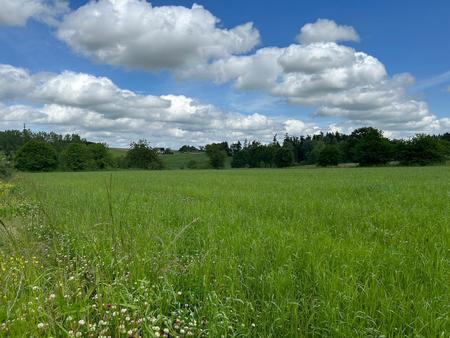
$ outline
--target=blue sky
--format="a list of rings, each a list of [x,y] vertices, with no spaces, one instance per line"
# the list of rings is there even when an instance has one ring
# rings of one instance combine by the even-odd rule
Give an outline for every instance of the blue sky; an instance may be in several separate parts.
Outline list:
[[[183,44],[174,31],[167,36],[167,45],[160,41],[157,34],[146,34],[153,29],[157,32],[162,28],[156,22],[166,6],[183,6],[188,12],[173,12],[171,21],[180,22],[191,12],[194,1],[152,1],[149,7],[135,0],[102,0],[98,2],[46,0],[0,0],[9,11],[9,17],[0,14],[0,64],[5,65],[3,80],[9,79],[13,71],[23,70],[31,78],[33,95],[5,90],[0,81],[0,108],[3,112],[0,128],[16,127],[26,121],[34,129],[53,129],[63,132],[76,131],[87,137],[106,141],[113,145],[122,145],[143,135],[154,143],[174,146],[185,143],[202,143],[222,138],[230,141],[248,136],[265,140],[274,132],[307,133],[331,130],[347,131],[363,125],[372,124],[385,130],[389,136],[406,136],[419,132],[449,132],[450,100],[450,45],[446,42],[450,33],[450,3],[446,1],[306,1],[195,1],[204,8],[197,18],[201,22],[203,15],[214,17],[221,21],[201,31],[200,40],[207,34],[221,34],[249,22],[253,23],[252,30],[245,31],[247,42],[226,41],[220,46],[221,37],[208,39],[197,46],[170,47],[169,44]],[[108,90],[130,91],[139,98],[151,96],[167,103],[149,107],[149,117],[133,111],[133,104],[121,102],[119,107],[90,106],[83,102],[61,97],[61,91],[47,85],[45,94],[37,78],[56,78],[60,86],[66,73],[77,74],[81,85],[74,89],[83,92],[97,88],[99,79],[108,78]],[[339,53],[364,53],[364,66],[373,57],[377,62],[373,71],[367,67],[362,74],[356,74],[355,65],[341,64],[335,59],[331,68],[328,64],[316,66],[314,75],[308,70],[309,54],[337,58]],[[101,25],[94,22],[90,28],[83,23],[97,8],[106,16],[120,2],[123,22],[118,29],[113,22],[106,43],[98,39],[92,44]],[[294,58],[286,61],[295,72],[282,70],[270,85],[261,83],[273,73],[269,66],[262,69],[255,56],[269,47],[284,49],[265,59],[272,66],[280,63],[281,54],[293,43],[299,48],[289,54]],[[192,61],[186,64],[178,59],[169,65],[152,54],[167,47],[167,58],[174,51],[191,54],[195,48],[213,48],[222,50],[205,56],[192,54]],[[326,29],[342,29],[344,36],[328,40],[327,36],[306,42],[299,37],[300,29],[310,23],[313,33]],[[104,56],[111,46],[117,46],[122,34],[142,34],[139,42],[127,44],[123,55]],[[140,25],[127,17],[133,12],[150,16],[150,23]],[[374,96],[383,103],[360,102],[361,94]],[[38,4],[40,9],[23,13],[30,3]],[[334,80],[329,77],[345,73],[345,77]],[[410,74],[397,81],[398,74]],[[250,62],[243,68],[238,65],[242,62]],[[215,121],[207,126],[200,121]],[[171,129],[171,133],[163,133],[161,129]],[[24,2],[20,7],[12,2]],[[317,19],[327,19],[327,25]],[[255,30],[260,37],[255,40]],[[247,71],[254,66],[254,72]]]

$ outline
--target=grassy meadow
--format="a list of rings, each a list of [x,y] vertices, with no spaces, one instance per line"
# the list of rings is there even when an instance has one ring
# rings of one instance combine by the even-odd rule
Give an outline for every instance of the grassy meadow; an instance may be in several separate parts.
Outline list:
[[[0,233],[0,336],[11,337],[152,337],[201,336],[222,337],[450,337],[450,167],[427,167],[423,168],[274,169],[234,170],[144,171],[22,174],[0,188],[0,217],[4,223]]]

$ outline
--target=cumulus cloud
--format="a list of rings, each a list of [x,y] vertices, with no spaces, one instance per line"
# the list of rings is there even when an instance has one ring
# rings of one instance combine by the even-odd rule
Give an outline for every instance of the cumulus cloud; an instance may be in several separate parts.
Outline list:
[[[7,65],[0,65],[0,99],[5,103],[0,103],[0,126],[5,128],[16,122],[19,126],[23,122],[46,126],[61,132],[78,132],[95,140],[103,138],[115,145],[126,146],[131,140],[141,137],[146,137],[165,145],[177,146],[184,143],[203,144],[208,142],[226,140],[233,141],[246,138],[269,141],[275,133],[283,133],[295,130],[287,128],[293,123],[291,119],[286,125],[282,118],[276,118],[256,113],[248,115],[236,112],[225,111],[211,104],[203,103],[182,95],[166,95],[160,96],[144,95],[120,88],[109,79],[88,74],[65,71],[59,74],[46,73],[30,74],[27,70]],[[316,126],[297,120],[296,131],[311,132],[319,130]]]
[[[24,26],[29,18],[34,18],[50,25],[56,25],[58,17],[67,12],[69,8],[66,0],[0,0],[0,25],[19,26]]]
[[[250,22],[230,29],[219,28],[219,19],[201,6],[195,4],[190,8],[179,6],[166,6],[154,7],[144,0],[100,0],[95,2],[90,2],[65,17],[57,32],[58,37],[65,42],[75,50],[98,61],[114,65],[150,70],[169,69],[178,69],[193,66],[226,57],[230,55],[248,52],[259,43],[259,33]]]
[[[14,99],[26,95],[29,91],[31,89],[32,83],[31,79],[28,73],[25,69],[13,67],[14,66],[8,65],[0,64],[0,99]]]
[[[354,28],[350,26],[340,25],[336,24],[334,21],[326,19],[319,19],[314,23],[309,23],[305,25],[301,28],[300,33],[297,38],[300,43],[305,44],[320,42],[354,41],[357,42],[359,41],[359,36]]]

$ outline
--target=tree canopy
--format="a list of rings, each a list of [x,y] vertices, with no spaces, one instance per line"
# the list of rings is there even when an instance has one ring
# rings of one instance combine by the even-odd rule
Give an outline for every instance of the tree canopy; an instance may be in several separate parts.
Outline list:
[[[23,171],[50,171],[56,169],[58,164],[57,153],[53,146],[43,141],[35,140],[30,140],[21,147],[18,151],[15,157],[16,168]]]

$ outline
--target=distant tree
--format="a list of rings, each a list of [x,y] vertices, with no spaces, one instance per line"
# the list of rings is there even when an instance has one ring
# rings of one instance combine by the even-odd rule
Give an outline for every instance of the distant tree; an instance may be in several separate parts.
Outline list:
[[[16,168],[22,171],[50,171],[55,169],[58,165],[57,154],[53,146],[47,143],[42,141],[30,140],[21,147],[18,151],[15,157]]]
[[[156,152],[151,148],[149,143],[145,140],[140,140],[137,142],[133,142],[130,147],[124,159],[124,165],[128,168],[151,169],[162,169],[163,165]]]
[[[99,143],[88,144],[88,148],[90,155],[90,157],[95,167],[95,169],[100,169],[100,170],[108,168],[112,166],[114,166],[112,156],[108,148],[105,144]]]
[[[242,150],[242,145],[240,141],[236,142],[238,143],[234,143],[230,145],[230,147],[231,155],[233,156]]]
[[[340,153],[339,149],[336,145],[328,144],[324,146],[324,147],[321,151],[318,158],[318,165],[321,166],[334,166],[338,165],[340,158]]]
[[[409,141],[404,142],[402,149],[400,151],[400,162],[404,165],[426,165],[442,163],[446,160],[446,148],[442,140],[436,137],[425,135],[417,135]]]
[[[385,164],[392,158],[392,149],[389,140],[382,135],[382,131],[371,127],[365,127],[354,130],[350,136],[350,145],[354,160],[362,166],[367,166]]]
[[[205,146],[205,150],[208,157],[209,158],[209,162],[212,168],[216,169],[223,168],[225,165],[225,161],[227,156],[227,152],[224,148],[224,144],[222,143],[213,143]]]
[[[183,145],[183,146],[179,148],[179,152],[196,152],[200,150],[198,149],[194,146],[187,145]]]
[[[244,149],[234,153],[232,159],[231,163],[231,167],[236,168],[243,168],[248,166],[248,152],[245,147]]]
[[[12,159],[13,155],[18,149],[22,147],[25,142],[23,132],[16,130],[8,130],[0,132],[0,151],[5,155],[7,159]]]
[[[294,159],[292,151],[288,148],[284,147],[279,147],[275,150],[274,161],[275,166],[280,168],[292,166]]]
[[[91,155],[87,145],[82,143],[71,143],[63,152],[62,157],[62,163],[64,168],[73,171],[80,171],[90,169],[95,169],[93,161],[90,155]]]

